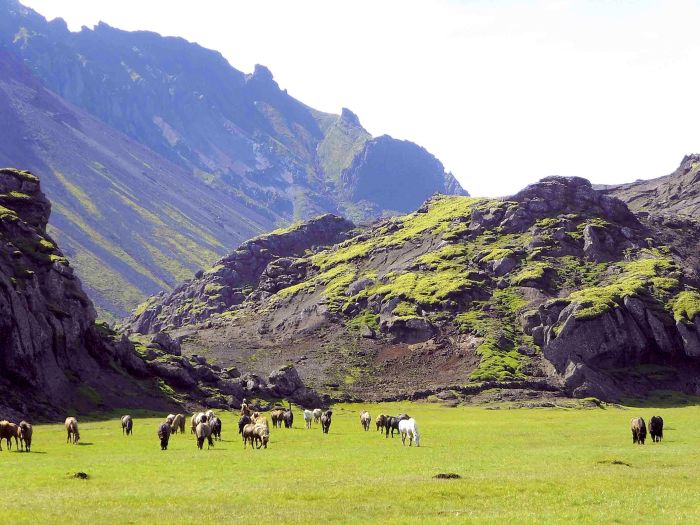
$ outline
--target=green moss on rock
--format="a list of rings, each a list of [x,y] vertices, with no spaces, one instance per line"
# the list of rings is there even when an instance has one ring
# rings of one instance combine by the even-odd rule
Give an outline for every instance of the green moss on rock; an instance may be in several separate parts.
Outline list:
[[[694,290],[688,290],[679,293],[671,302],[671,306],[673,311],[674,319],[681,322],[693,322],[696,316],[700,314],[700,293]]]

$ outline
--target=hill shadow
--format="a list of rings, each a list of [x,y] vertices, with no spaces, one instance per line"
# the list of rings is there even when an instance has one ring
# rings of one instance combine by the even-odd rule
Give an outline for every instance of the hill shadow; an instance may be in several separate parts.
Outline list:
[[[620,403],[629,408],[647,409],[656,408],[677,408],[691,406],[700,406],[700,396],[682,393],[682,392],[667,390],[656,390],[650,392],[646,397],[637,397],[623,398]]]

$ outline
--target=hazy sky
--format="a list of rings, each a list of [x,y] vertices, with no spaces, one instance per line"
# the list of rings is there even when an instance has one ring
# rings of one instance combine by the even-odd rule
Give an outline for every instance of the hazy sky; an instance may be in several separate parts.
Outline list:
[[[436,155],[473,195],[504,195],[549,174],[580,175],[602,184],[661,176],[675,170],[685,153],[700,152],[700,73],[699,4],[694,1],[638,1],[616,0],[567,1],[349,0],[247,0],[21,0],[50,19],[61,15],[73,31],[101,20],[125,30],[145,29],[182,37],[220,51],[234,67],[249,73],[257,62],[268,66],[283,89],[314,108],[337,113],[344,105],[357,113],[364,126],[375,135],[384,133],[417,142]]]

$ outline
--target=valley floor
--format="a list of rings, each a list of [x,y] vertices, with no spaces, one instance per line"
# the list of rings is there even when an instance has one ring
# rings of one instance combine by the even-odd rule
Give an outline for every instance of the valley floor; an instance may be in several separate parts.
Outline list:
[[[295,429],[271,429],[271,440],[268,450],[244,450],[236,429],[234,414],[223,414],[223,440],[212,449],[199,451],[191,434],[172,436],[169,449],[161,452],[155,430],[160,418],[135,417],[134,436],[123,438],[118,418],[94,422],[80,421],[81,443],[77,446],[65,444],[63,425],[36,425],[32,453],[0,452],[3,479],[0,499],[2,523],[290,523],[358,522],[435,523],[700,523],[700,406],[656,409],[644,408],[493,410],[482,408],[445,408],[431,404],[397,403],[377,405],[336,405],[329,435],[323,435],[318,424],[306,431],[300,410],[295,410]],[[402,446],[398,436],[386,439],[373,429],[366,433],[360,428],[359,411],[366,406],[372,414],[407,412],[417,420],[422,437],[421,448]],[[664,442],[632,445],[629,420],[640,414],[646,421],[653,414],[663,415],[666,425]],[[462,479],[433,479],[438,473],[457,473]],[[87,481],[71,477],[76,471],[89,474]]]

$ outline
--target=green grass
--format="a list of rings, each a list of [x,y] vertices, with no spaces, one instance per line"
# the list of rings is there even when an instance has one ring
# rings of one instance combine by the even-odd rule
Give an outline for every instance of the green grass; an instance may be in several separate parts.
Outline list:
[[[55,523],[70,515],[70,523],[157,523],[165,516],[178,523],[233,523],[251,518],[271,523],[375,522],[394,523],[688,523],[700,521],[700,477],[696,476],[700,463],[700,407],[653,409],[590,409],[486,410],[482,408],[445,409],[436,405],[401,403],[386,405],[336,405],[330,433],[324,436],[317,424],[305,431],[298,409],[294,429],[272,429],[268,450],[244,450],[234,429],[234,416],[224,413],[223,441],[210,450],[198,451],[190,434],[172,436],[169,451],[160,451],[155,429],[159,420],[136,417],[133,437],[122,437],[118,419],[80,423],[82,446],[67,445],[62,425],[36,426],[32,454],[1,451],[4,476],[0,499],[5,523]],[[371,414],[408,412],[417,419],[422,436],[421,448],[403,447],[398,437],[386,439],[373,430],[364,433],[359,426],[359,410],[368,408]],[[653,414],[663,415],[666,424],[665,439],[661,444],[632,445],[628,420],[640,414],[647,420]],[[442,480],[432,477],[439,473],[457,473],[462,479]],[[86,481],[70,477],[79,470],[90,475]]]

